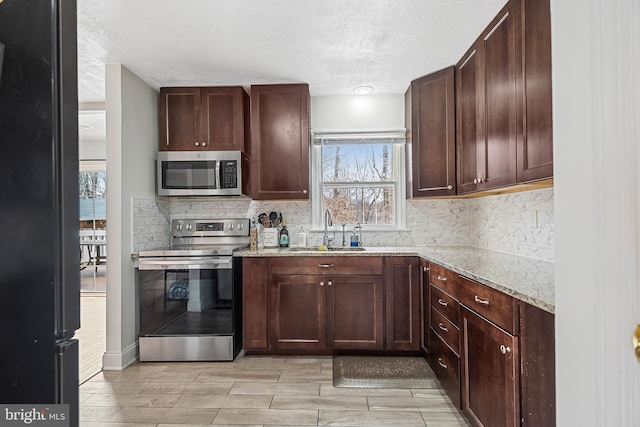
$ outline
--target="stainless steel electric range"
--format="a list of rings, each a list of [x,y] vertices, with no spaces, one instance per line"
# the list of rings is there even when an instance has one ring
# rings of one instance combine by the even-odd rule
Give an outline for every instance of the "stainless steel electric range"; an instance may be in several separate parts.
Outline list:
[[[235,219],[174,220],[171,224],[172,235],[170,248],[140,251],[137,259],[139,302],[139,357],[141,361],[233,361],[242,347],[241,309],[242,305],[242,284],[240,258],[233,258],[233,251],[248,247],[250,220],[245,218]]]

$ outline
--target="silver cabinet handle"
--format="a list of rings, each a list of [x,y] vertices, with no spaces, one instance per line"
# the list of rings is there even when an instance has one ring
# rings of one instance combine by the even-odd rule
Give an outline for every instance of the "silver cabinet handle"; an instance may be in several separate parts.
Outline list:
[[[447,281],[447,277],[439,276],[438,274],[437,279],[440,281]]]
[[[500,351],[502,354],[506,354],[507,352],[511,352],[511,348],[503,345],[500,346]]]
[[[196,141],[195,144],[195,146],[200,146],[200,143]]]
[[[476,178],[474,178],[473,182],[474,184],[478,184],[478,179]]]
[[[479,303],[480,304],[487,305],[488,307],[489,303],[489,300],[484,300],[480,298],[476,295],[474,297],[475,302]]]
[[[439,304],[445,307],[448,306],[448,303],[439,298],[438,301]]]
[[[444,363],[443,363],[441,358],[437,358],[439,359],[437,361],[439,365],[445,369],[448,369],[448,366]]]
[[[325,285],[323,281],[321,281],[320,284],[321,288],[322,287]]]
[[[303,191],[302,189],[302,194],[307,194],[308,192],[308,190],[304,189]]]
[[[423,271],[425,272],[429,271],[429,268],[427,267],[423,267]]]
[[[327,286],[332,286],[333,284],[333,283],[330,279],[327,284],[329,285]]]
[[[202,147],[203,145],[203,147],[207,145],[207,143],[206,142],[202,142],[201,145]]]
[[[323,268],[331,268],[335,265],[333,264],[318,264],[318,267]]]
[[[448,185],[447,188],[448,190],[452,190],[453,188],[453,186],[452,185]]]
[[[447,332],[448,332],[448,328],[447,328],[440,322],[439,321],[438,326],[442,331]]]

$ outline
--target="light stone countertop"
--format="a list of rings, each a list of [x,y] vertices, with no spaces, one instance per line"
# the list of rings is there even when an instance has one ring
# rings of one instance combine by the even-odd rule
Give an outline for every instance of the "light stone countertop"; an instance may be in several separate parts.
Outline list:
[[[551,313],[555,311],[554,270],[554,262],[546,261],[506,254],[482,249],[467,247],[450,247],[441,246],[419,247],[368,247],[363,251],[320,251],[312,249],[305,250],[270,248],[260,248],[255,252],[248,250],[238,252],[233,256],[251,257],[317,256],[321,257],[344,256],[418,256],[428,261],[433,262],[461,275]]]

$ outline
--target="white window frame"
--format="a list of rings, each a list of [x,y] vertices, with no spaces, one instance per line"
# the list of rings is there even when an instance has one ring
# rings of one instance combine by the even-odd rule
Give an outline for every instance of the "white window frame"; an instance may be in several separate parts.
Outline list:
[[[361,142],[372,143],[387,139],[392,144],[393,166],[393,180],[389,182],[395,190],[394,204],[396,224],[392,225],[384,224],[361,224],[364,231],[401,231],[406,230],[406,190],[405,145],[406,141],[405,130],[341,132],[313,132],[312,138],[311,157],[312,215],[312,231],[323,231],[324,227],[322,207],[323,202],[322,179],[322,162],[321,149],[323,140],[351,140],[355,143]],[[341,231],[341,225],[334,223],[333,227],[328,228],[332,231]],[[356,224],[346,224],[352,227]]]

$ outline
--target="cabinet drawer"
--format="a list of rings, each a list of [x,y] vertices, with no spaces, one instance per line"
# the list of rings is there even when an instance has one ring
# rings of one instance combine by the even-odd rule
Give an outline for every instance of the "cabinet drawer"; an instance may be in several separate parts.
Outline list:
[[[460,302],[473,311],[479,314],[502,328],[506,331],[512,334],[517,334],[517,316],[516,301],[514,298],[488,287],[459,276],[460,290]]]
[[[383,258],[375,256],[371,257],[349,257],[327,256],[293,257],[284,256],[286,257],[269,258],[270,274],[324,274],[328,275],[335,274],[352,274],[381,275],[383,271]]]
[[[437,309],[442,314],[452,322],[455,326],[459,327],[459,304],[455,299],[434,286],[431,286],[431,306]]]
[[[460,373],[460,359],[438,336],[431,328],[430,342],[431,346],[429,357],[429,362],[430,366],[439,380],[443,388],[457,408],[461,408]]]
[[[431,309],[431,326],[436,333],[438,335],[451,347],[458,356],[459,354],[459,342],[460,330],[453,323],[432,306]]]
[[[438,265],[434,264],[430,264],[430,283],[435,286],[457,299],[459,295],[458,294],[458,275]]]

